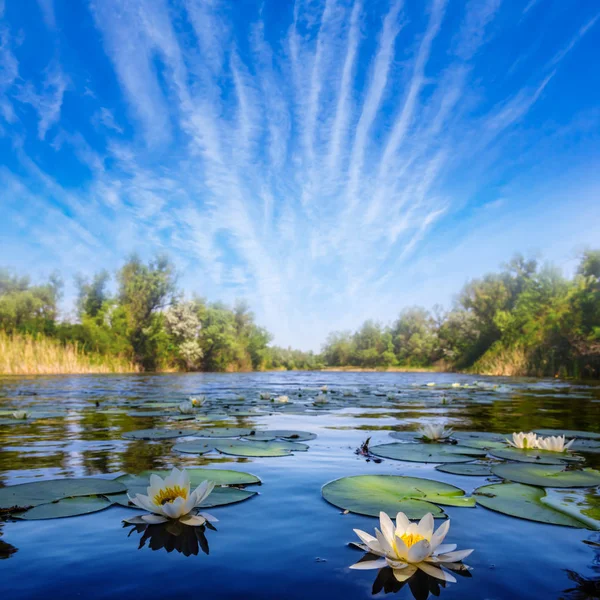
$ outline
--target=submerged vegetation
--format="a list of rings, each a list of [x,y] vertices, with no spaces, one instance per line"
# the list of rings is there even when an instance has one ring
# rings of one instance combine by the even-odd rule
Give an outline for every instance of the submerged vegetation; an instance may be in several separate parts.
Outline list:
[[[233,371],[334,368],[466,370],[489,375],[525,375],[587,377],[600,377],[600,251],[584,251],[573,279],[564,278],[557,269],[517,256],[500,271],[466,283],[449,312],[436,307],[431,311],[418,307],[404,309],[395,323],[385,326],[369,319],[355,332],[331,332],[320,354],[270,346],[271,334],[257,323],[247,303],[239,300],[233,307],[196,297],[187,300],[177,286],[175,268],[167,258],[159,257],[146,264],[134,255],[115,273],[116,292],[109,293],[110,275],[104,271],[89,279],[78,277],[76,313],[64,321],[57,317],[63,282],[53,274],[45,284],[33,285],[29,279],[0,270],[0,373],[64,373],[173,370],[188,371]]]

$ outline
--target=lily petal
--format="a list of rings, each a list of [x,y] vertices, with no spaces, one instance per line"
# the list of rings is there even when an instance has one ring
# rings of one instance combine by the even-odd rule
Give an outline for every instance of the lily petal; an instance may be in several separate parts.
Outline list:
[[[158,524],[166,522],[168,519],[165,517],[161,515],[151,514],[141,515],[141,519],[145,522],[149,524]]]
[[[417,567],[413,565],[409,565],[407,568],[400,570],[393,570],[393,574],[395,578],[398,582],[403,582],[409,579],[416,571]]]
[[[426,562],[422,562],[417,565],[419,569],[420,569],[428,575],[440,580],[452,583],[456,583],[456,579],[450,574],[445,572],[440,568],[436,566],[430,564]]]
[[[387,566],[385,559],[381,558],[381,559],[369,561],[360,561],[354,564],[348,568],[358,570],[363,570],[378,569]]]

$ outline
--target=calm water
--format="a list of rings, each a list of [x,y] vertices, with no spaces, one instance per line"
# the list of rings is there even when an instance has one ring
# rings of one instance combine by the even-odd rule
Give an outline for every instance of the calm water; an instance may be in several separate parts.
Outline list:
[[[551,381],[486,379],[481,381],[506,384],[509,388],[464,390],[440,389],[451,381],[472,382],[472,377],[438,374],[318,373],[267,373],[48,377],[0,379],[0,410],[24,408],[52,415],[27,424],[0,426],[0,487],[48,478],[127,473],[178,466],[208,465],[251,472],[263,480],[258,495],[242,503],[209,510],[220,519],[216,531],[206,531],[210,553],[193,556],[139,545],[141,535],[123,528],[122,519],[136,513],[119,505],[97,513],[65,519],[0,522],[0,597],[14,600],[44,598],[164,598],[189,597],[299,600],[371,598],[376,571],[352,571],[347,568],[361,556],[346,544],[354,540],[353,527],[373,531],[377,519],[344,513],[321,498],[321,487],[330,480],[349,475],[382,473],[411,475],[446,481],[469,492],[486,482],[485,478],[456,476],[437,472],[433,465],[385,460],[378,464],[356,455],[353,450],[370,435],[373,444],[391,442],[390,429],[412,429],[424,422],[445,422],[457,429],[502,432],[548,427],[600,431],[600,388]],[[447,541],[476,550],[467,561],[472,568],[472,578],[463,578],[441,590],[441,597],[449,599],[579,598],[600,597],[563,591],[576,587],[569,570],[587,578],[600,578],[596,550],[582,541],[598,539],[598,534],[589,531],[532,523],[482,509],[447,508],[452,523]],[[243,459],[214,454],[203,457],[175,454],[171,449],[174,442],[129,441],[122,437],[123,432],[165,425],[165,417],[130,416],[148,402],[181,401],[193,393],[215,401],[210,417],[221,425],[306,430],[317,434],[308,451],[285,457]],[[231,416],[238,412],[255,411],[259,391],[288,394],[293,404],[272,407],[275,412],[251,416]],[[326,407],[316,409],[307,402],[311,392],[296,396],[298,390],[326,385],[335,392]],[[376,597],[413,598],[407,586],[397,593],[379,593]],[[355,397],[342,397],[341,390],[354,390]],[[591,466],[598,466],[597,455],[587,457]],[[424,387],[426,382],[437,382],[437,387]],[[235,401],[242,394],[247,401]]]

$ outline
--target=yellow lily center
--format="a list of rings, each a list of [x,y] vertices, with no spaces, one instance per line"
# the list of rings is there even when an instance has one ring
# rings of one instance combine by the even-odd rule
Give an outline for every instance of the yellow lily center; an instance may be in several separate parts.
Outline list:
[[[167,487],[162,489],[155,495],[153,500],[156,505],[163,505],[167,503],[171,503],[179,497],[183,498],[185,500],[188,496],[188,490],[176,485],[177,486]]]
[[[408,549],[409,548],[425,538],[417,533],[406,533],[400,537],[404,543]]]

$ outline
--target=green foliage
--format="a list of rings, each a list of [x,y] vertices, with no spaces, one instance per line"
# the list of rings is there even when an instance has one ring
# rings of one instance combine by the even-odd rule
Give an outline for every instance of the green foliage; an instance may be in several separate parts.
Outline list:
[[[219,302],[209,303],[197,297],[187,302],[177,288],[174,265],[165,257],[159,257],[146,264],[133,255],[116,274],[117,292],[114,296],[107,291],[110,277],[104,270],[90,279],[78,277],[77,322],[59,321],[57,306],[63,284],[55,274],[44,283],[33,285],[29,279],[0,270],[0,331],[10,334],[41,334],[87,352],[112,357],[146,370],[160,369],[226,371],[273,369],[313,369],[350,366],[369,368],[442,366],[500,375],[553,375],[583,377],[600,377],[600,251],[584,251],[576,275],[568,281],[553,267],[539,267],[536,261],[516,256],[498,272],[466,283],[449,313],[415,307],[404,309],[394,323],[386,326],[369,319],[355,332],[333,332],[328,336],[321,355],[268,345],[272,336],[257,324],[247,302],[238,301],[233,308]]]
[[[340,332],[330,334],[323,349],[323,358],[328,366],[349,365],[367,367],[398,364],[405,366],[430,366],[442,361],[457,368],[471,368],[477,372],[502,375],[558,375],[600,377],[600,251],[584,251],[576,276],[570,282],[552,267],[539,268],[537,262],[516,255],[500,272],[470,281],[463,288],[452,310],[444,315],[417,307],[404,310],[392,327],[382,327],[367,321],[356,333]],[[385,342],[390,334],[394,347],[387,347]]]

